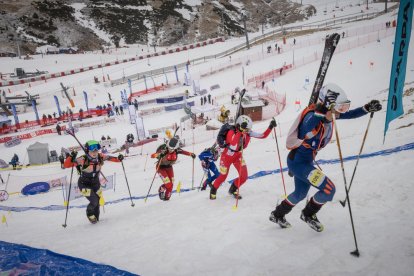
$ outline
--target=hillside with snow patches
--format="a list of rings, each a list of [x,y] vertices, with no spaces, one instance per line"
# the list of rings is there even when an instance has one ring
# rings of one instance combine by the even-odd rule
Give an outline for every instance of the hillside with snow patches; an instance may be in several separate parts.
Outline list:
[[[85,215],[86,198],[71,200],[66,229],[61,226],[66,216],[61,189],[29,197],[16,193],[26,184],[70,175],[70,169],[61,170],[59,162],[15,171],[0,171],[4,180],[8,179],[9,200],[0,203],[0,215],[8,221],[0,225],[1,241],[43,249],[142,275],[412,275],[414,268],[413,168],[414,130],[414,56],[412,35],[407,65],[404,105],[404,115],[392,122],[384,140],[384,128],[394,39],[393,35],[337,53],[333,57],[325,81],[338,84],[345,90],[351,102],[351,110],[377,98],[384,109],[374,114],[350,193],[350,197],[360,257],[349,255],[355,248],[348,210],[338,202],[346,196],[335,138],[316,158],[325,174],[334,182],[337,190],[333,201],[326,204],[317,215],[326,228],[318,234],[298,218],[306,203],[302,201],[286,217],[293,226],[289,229],[283,229],[268,220],[270,213],[285,196],[274,134],[263,140],[253,139],[243,153],[250,177],[240,190],[243,197],[234,211],[235,199],[228,194],[229,182],[238,175],[232,166],[227,180],[217,192],[217,200],[211,202],[208,191],[191,190],[192,185],[199,186],[204,174],[197,158],[194,164],[190,157],[181,156],[174,166],[175,180],[174,191],[181,182],[181,193],[174,192],[169,202],[160,201],[156,192],[162,181],[155,173],[155,161],[148,157],[163,141],[164,133],[160,133],[158,141],[134,149],[124,161],[126,175],[135,206],[132,207],[122,166],[118,163],[106,162],[103,168],[104,175],[116,175],[116,190],[103,191],[106,203],[97,225],[90,224]],[[82,91],[88,91],[91,106],[108,103],[108,92],[118,105],[121,101],[119,90],[128,89],[127,84],[112,87],[102,82],[93,84],[93,77],[109,75],[113,78],[161,67],[216,53],[243,42],[244,37],[185,52],[105,68],[35,84],[31,87],[19,86],[10,88],[13,94],[31,93],[40,95],[39,114],[56,112],[53,95],[59,96],[63,110],[70,103],[61,96],[60,81],[75,90],[74,98],[76,109],[84,108]],[[295,37],[296,41],[320,39],[319,44],[267,56],[263,49],[275,43],[271,41],[208,63],[190,65],[189,71],[196,76],[208,67],[243,60],[244,55],[255,57],[249,65],[243,64],[246,78],[278,68],[285,63],[292,63],[323,49],[323,38],[334,31],[340,33],[364,26],[370,26],[395,20],[397,10],[372,20],[340,25],[335,29]],[[299,113],[295,102],[300,101],[302,109],[308,102],[320,60],[290,70],[267,84],[279,94],[286,95],[286,107],[276,118],[278,125],[276,130],[282,165],[285,169],[288,151],[285,146],[287,132]],[[33,60],[0,59],[0,72],[6,66],[37,68],[52,72],[134,55],[140,47],[103,54],[35,56]],[[369,115],[353,120],[337,121],[347,181],[349,183],[369,120]],[[230,94],[237,87],[243,87],[241,66],[200,79],[200,87],[208,89],[218,83],[221,88],[210,92],[220,105],[231,107]],[[107,135],[117,139],[119,147],[128,133],[136,133],[126,114],[115,118],[115,123],[79,129],[77,136],[81,142]],[[23,141],[18,146],[10,148],[0,145],[0,158],[8,162],[15,152],[27,164],[26,148],[37,141],[49,144],[49,150],[76,146],[76,141],[69,135],[50,134]],[[178,131],[186,143],[184,149],[197,154],[214,143],[218,131],[206,131],[204,126],[185,126]],[[146,129],[166,127],[178,122],[186,114],[182,109],[143,117]],[[179,94],[190,87],[175,86],[165,91],[143,96],[139,100]],[[262,132],[268,127],[270,120],[253,123],[253,131]],[[284,172],[284,179],[287,194],[294,190],[293,179]],[[345,45],[373,34],[368,32],[360,37],[345,37],[338,43]],[[34,119],[34,114],[29,107],[27,112],[19,115],[21,121]],[[145,89],[143,81],[133,81],[133,92]],[[165,81],[163,76],[150,81],[158,85]],[[154,182],[147,203],[144,199],[155,176]],[[0,271],[9,271],[0,260]],[[369,4],[379,10],[384,4]],[[318,190],[311,188],[309,198]],[[313,1],[322,7],[325,1]],[[246,87],[251,94],[256,90],[251,87]],[[179,78],[183,79],[184,71],[179,71]]]

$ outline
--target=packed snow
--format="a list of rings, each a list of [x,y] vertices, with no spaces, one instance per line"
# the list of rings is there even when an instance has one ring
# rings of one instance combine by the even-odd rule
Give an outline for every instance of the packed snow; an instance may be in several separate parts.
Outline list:
[[[181,155],[175,167],[174,191],[181,182],[181,194],[174,193],[169,202],[160,201],[156,192],[162,181],[155,173],[155,160],[148,157],[166,137],[163,131],[157,141],[133,149],[124,161],[126,176],[120,163],[106,162],[102,170],[105,175],[116,175],[116,189],[103,192],[106,204],[97,225],[90,224],[85,215],[86,198],[71,200],[66,229],[62,227],[65,217],[61,190],[25,197],[18,193],[23,185],[71,175],[71,169],[61,170],[59,162],[41,166],[25,167],[19,171],[1,170],[2,178],[8,181],[9,200],[0,203],[0,215],[8,220],[0,225],[1,240],[26,245],[109,265],[140,275],[412,275],[414,268],[414,225],[412,180],[414,176],[412,147],[389,154],[382,154],[360,159],[350,194],[360,258],[348,254],[355,248],[348,210],[338,202],[346,197],[340,164],[336,162],[321,165],[323,170],[335,183],[337,190],[334,200],[324,206],[317,216],[325,226],[325,231],[318,233],[309,228],[299,217],[306,201],[299,203],[287,217],[293,228],[283,229],[268,220],[270,213],[285,196],[281,174],[276,173],[250,179],[240,189],[243,198],[234,210],[235,199],[226,193],[230,184],[226,181],[219,190],[215,201],[209,200],[209,191],[190,190],[200,185],[203,173],[199,160]],[[394,34],[381,39],[334,55],[325,80],[343,87],[352,102],[351,108],[358,107],[373,99],[379,99],[384,109],[374,114],[362,153],[371,154],[414,143],[413,93],[404,95],[404,115],[391,123],[384,142],[384,126],[393,49]],[[12,95],[23,94],[25,90],[40,95],[39,114],[57,112],[52,95],[58,95],[63,109],[70,103],[61,97],[60,81],[74,89],[75,110],[85,109],[82,91],[88,91],[91,107],[108,103],[108,91],[117,104],[121,103],[120,90],[129,90],[127,83],[112,87],[103,82],[93,84],[93,76],[130,74],[186,61],[195,57],[210,55],[241,43],[244,37],[181,53],[151,58],[149,66],[147,60],[129,63],[60,78],[28,87],[10,87]],[[259,172],[279,170],[276,140],[279,146],[282,166],[286,167],[287,150],[285,144],[287,132],[299,113],[295,101],[300,100],[302,109],[308,102],[320,60],[291,70],[266,84],[275,88],[277,93],[286,95],[286,108],[277,118],[277,141],[273,134],[264,140],[253,139],[243,153],[250,176]],[[53,72],[104,62],[117,54],[90,53],[77,55],[35,56],[33,60],[0,59],[0,72],[11,67],[36,68]],[[248,55],[262,57],[243,65],[247,78],[277,68],[293,59],[293,50],[266,57],[260,44],[243,51],[210,63],[190,65],[190,73],[197,74],[206,67],[243,58]],[[210,92],[219,105],[231,106],[230,95],[236,87],[243,87],[242,68],[235,68],[200,79],[200,87],[208,90],[215,83],[221,88]],[[354,119],[337,121],[343,157],[358,155],[370,116]],[[108,135],[117,139],[119,148],[129,132],[135,134],[135,126],[130,124],[127,112],[116,117],[115,123],[78,129],[77,137],[82,142]],[[49,143],[49,150],[78,145],[70,135],[49,134],[22,141],[17,147],[7,148],[2,143],[0,158],[8,162],[16,152],[24,165],[28,162],[26,148],[35,142]],[[206,131],[204,126],[184,125],[178,132],[185,140],[185,150],[198,153],[215,142],[217,131]],[[187,114],[182,110],[143,116],[146,129],[169,128]],[[295,37],[297,41],[323,37],[327,34],[394,20],[397,16],[394,11],[373,20],[349,23],[335,30],[327,30],[304,36]],[[405,90],[414,87],[414,40],[412,35],[407,65]],[[318,154],[317,160],[334,160],[339,158],[337,145],[334,141]],[[298,59],[323,49],[322,39],[320,44],[294,51],[294,59]],[[155,93],[159,98],[184,92],[189,86],[176,86],[168,90]],[[354,159],[344,163],[348,185],[356,163]],[[133,55],[146,48],[141,47],[118,49],[118,54]],[[254,122],[253,131],[262,132],[267,128],[270,120]],[[283,173],[287,194],[293,191],[293,179]],[[28,112],[19,115],[20,120],[35,120],[34,114],[29,107]],[[142,80],[131,83],[133,92],[145,89]],[[227,181],[237,178],[237,171],[231,166]],[[126,178],[129,184],[135,207],[131,207]],[[153,185],[147,202],[143,201],[153,180]],[[370,3],[370,7],[381,10],[384,5]],[[166,81],[161,77],[154,80],[156,86]],[[138,100],[150,100],[154,95],[146,95]],[[344,37],[339,43],[346,43],[352,39]],[[182,82],[184,72],[180,70],[179,77]],[[79,177],[74,173],[73,186]],[[328,5],[346,1],[329,1]],[[317,191],[311,188],[309,197]],[[23,211],[20,207],[34,207]],[[0,189],[5,189],[5,184],[0,184]],[[309,76],[310,84],[304,82]]]

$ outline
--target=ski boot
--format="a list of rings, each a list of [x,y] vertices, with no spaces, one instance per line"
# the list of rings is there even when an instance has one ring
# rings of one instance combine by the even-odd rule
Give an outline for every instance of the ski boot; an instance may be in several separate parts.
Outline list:
[[[239,189],[233,184],[232,184],[228,192],[235,198],[240,200],[241,198],[242,200],[242,196],[239,193]]]
[[[269,220],[277,224],[282,228],[290,228],[291,226],[291,225],[285,218],[285,216],[281,217],[277,217],[275,213],[276,213],[276,211],[272,211],[270,215]]]
[[[300,218],[304,221],[314,230],[318,232],[322,232],[324,230],[324,226],[321,224],[316,215],[316,214],[311,215],[313,216],[306,216],[304,213],[304,211],[302,211]]]
[[[319,204],[315,201],[313,196],[306,206],[305,209],[302,210],[300,218],[304,221],[314,230],[318,232],[322,232],[324,228],[324,227],[320,222],[317,217],[316,214],[320,209],[323,205],[324,204]]]
[[[93,224],[95,224],[99,221],[98,220],[95,216],[96,215],[90,215],[92,216],[88,216],[89,221]]]
[[[212,186],[210,190],[210,200],[215,200],[216,198],[217,189],[213,186]]]

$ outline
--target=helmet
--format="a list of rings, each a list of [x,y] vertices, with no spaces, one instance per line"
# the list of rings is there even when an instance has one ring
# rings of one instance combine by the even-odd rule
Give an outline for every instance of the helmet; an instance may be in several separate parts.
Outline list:
[[[94,140],[89,140],[91,141],[86,142],[85,146],[85,150],[86,152],[93,151],[97,151],[101,149],[101,147],[98,141]]]
[[[320,91],[319,96],[319,101],[324,104],[326,93],[327,95],[328,91],[332,91],[340,94],[337,97],[335,106],[335,110],[341,113],[347,112],[349,110],[350,106],[350,101],[347,96],[345,92],[342,88],[337,85],[332,83],[327,83],[329,84],[324,85]]]
[[[172,134],[170,130],[168,128],[165,132],[166,136],[170,139],[172,138]]]
[[[170,139],[167,143],[167,148],[172,151],[177,149],[178,147],[179,149],[179,140],[176,138],[174,137]]]
[[[217,161],[219,154],[219,153],[216,147],[211,148],[210,150],[213,155],[213,160],[216,161]]]
[[[246,115],[242,115],[238,117],[236,121],[236,127],[243,131],[244,130],[250,130],[252,127],[252,122],[251,118]]]

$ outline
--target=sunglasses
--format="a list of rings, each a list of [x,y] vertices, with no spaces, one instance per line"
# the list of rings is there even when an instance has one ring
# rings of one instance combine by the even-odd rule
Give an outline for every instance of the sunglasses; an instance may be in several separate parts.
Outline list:
[[[99,144],[91,144],[93,145],[89,145],[88,148],[89,151],[97,151],[102,148],[100,146]]]
[[[346,102],[348,103],[336,104],[334,108],[337,112],[342,113],[348,112],[350,108],[350,102]]]

